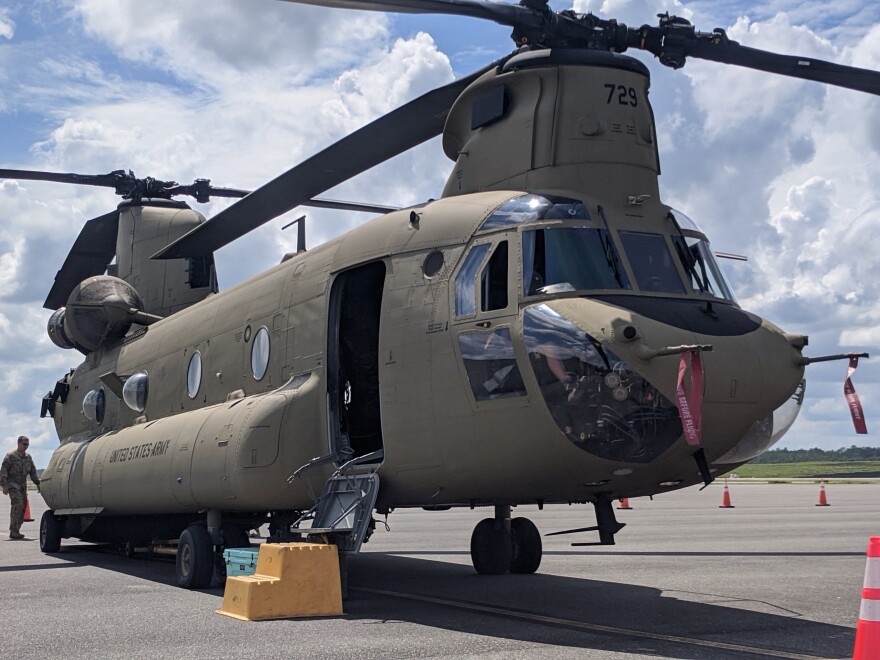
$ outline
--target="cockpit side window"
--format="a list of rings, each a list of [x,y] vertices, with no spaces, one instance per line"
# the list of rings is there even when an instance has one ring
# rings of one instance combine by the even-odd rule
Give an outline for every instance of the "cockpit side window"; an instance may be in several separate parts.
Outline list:
[[[685,236],[673,236],[673,242],[689,278],[692,289],[696,293],[703,293],[735,302],[736,300],[716,259],[707,240],[694,236]]]
[[[481,274],[481,311],[485,312],[495,310],[506,309],[508,305],[508,241],[502,241],[498,245]]]
[[[474,246],[467,255],[455,281],[455,316],[458,318],[476,315],[476,274],[479,267],[490,248],[489,243]]]
[[[458,335],[459,346],[470,386],[477,401],[511,397],[526,396],[526,390],[515,358],[510,328],[500,327],[490,331],[478,330],[463,332]]]
[[[684,294],[685,289],[668,248],[665,236],[660,234],[621,231],[619,235],[638,286],[642,291],[667,293]]]

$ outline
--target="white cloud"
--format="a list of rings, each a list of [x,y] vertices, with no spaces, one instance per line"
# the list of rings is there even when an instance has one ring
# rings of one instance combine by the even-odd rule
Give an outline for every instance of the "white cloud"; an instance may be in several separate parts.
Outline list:
[[[8,8],[0,8],[0,38],[4,38],[9,40],[13,39],[15,31],[15,23],[9,16],[10,12]]]
[[[395,106],[451,79],[450,62],[427,33],[397,40],[388,17],[260,0],[162,3],[139,0],[70,0],[68,13],[55,17],[53,3],[37,3],[38,22],[23,10],[0,10],[0,36],[9,40],[0,51],[0,133],[6,166],[94,173],[129,167],[139,175],[187,182],[203,176],[220,185],[252,189]],[[880,292],[876,291],[880,201],[874,175],[880,168],[880,105],[867,95],[691,59],[682,71],[670,71],[644,53],[630,52],[649,65],[661,153],[663,199],[693,216],[708,232],[716,249],[750,255],[749,263],[724,263],[743,305],[780,324],[786,331],[810,334],[809,356],[880,347]],[[0,182],[0,365],[7,376],[2,410],[10,439],[23,432],[40,439],[31,446],[44,463],[56,442],[50,423],[36,419],[40,398],[80,356],[52,347],[45,333],[46,311],[39,309],[51,280],[84,221],[112,209],[118,201],[111,191],[35,182]],[[880,69],[880,8],[863,3],[774,0],[759,6],[741,1],[577,0],[574,8],[633,25],[656,24],[656,13],[665,11],[691,19],[704,32],[719,24],[745,45]],[[403,205],[439,194],[450,167],[436,140],[342,185],[327,196]],[[856,443],[841,392],[844,363],[809,366],[807,405],[783,445],[838,447]],[[273,265],[295,240],[278,219],[217,253],[223,287]],[[310,246],[361,222],[361,216],[308,210]],[[880,400],[880,370],[867,360],[855,376],[872,429],[880,420],[868,404]],[[496,51],[477,25],[472,46]],[[197,208],[209,217],[230,203],[220,200]]]

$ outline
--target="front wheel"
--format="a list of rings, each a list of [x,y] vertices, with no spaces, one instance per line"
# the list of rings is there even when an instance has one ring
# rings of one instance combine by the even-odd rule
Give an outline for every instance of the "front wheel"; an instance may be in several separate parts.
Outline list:
[[[516,517],[511,522],[511,530],[513,545],[513,557],[511,563],[510,572],[518,574],[530,574],[535,573],[540,565],[542,557],[542,543],[539,531],[532,521],[523,517]]]
[[[214,565],[214,547],[210,536],[206,528],[200,525],[191,525],[184,530],[179,539],[176,560],[176,572],[178,585],[184,588],[191,589],[206,588],[210,586],[212,581]]]
[[[479,522],[473,532],[471,540],[471,555],[473,564],[478,573],[486,575],[501,575],[507,573],[511,566],[513,551],[511,536],[501,523],[491,518],[486,518]]]
[[[40,523],[39,539],[41,551],[45,553],[55,553],[60,551],[60,547],[63,531],[63,522],[56,517],[52,511],[47,510],[42,515]]]

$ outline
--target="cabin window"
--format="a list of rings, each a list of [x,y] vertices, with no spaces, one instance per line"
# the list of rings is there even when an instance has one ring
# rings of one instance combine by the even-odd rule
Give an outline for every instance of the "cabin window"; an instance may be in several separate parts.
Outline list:
[[[423,272],[426,277],[430,278],[435,276],[440,271],[444,264],[444,256],[442,252],[438,251],[432,251],[426,258],[423,265]]]
[[[455,317],[464,317],[476,315],[476,274],[480,265],[490,248],[490,244],[485,243],[473,247],[468,254],[455,280]]]
[[[496,248],[481,274],[481,308],[483,312],[502,309],[506,309],[508,305],[508,241],[502,241]]]
[[[82,412],[88,419],[99,424],[103,423],[105,412],[105,407],[106,399],[103,387],[89,391],[85,396],[83,402],[83,407]]]
[[[514,354],[510,330],[507,326],[489,331],[480,330],[463,332],[458,335],[459,345],[471,389],[477,401],[526,395],[525,387]]]
[[[681,294],[685,293],[685,289],[668,248],[665,235],[637,232],[620,232],[619,235],[640,291]]]
[[[198,394],[202,377],[202,359],[199,351],[195,351],[190,358],[188,365],[186,378],[187,382],[187,391],[189,398],[194,399]]]
[[[607,231],[603,229],[578,227],[580,228],[553,228],[524,231],[522,235],[523,257],[523,295],[535,295],[557,293],[568,291],[599,289],[627,289],[631,287],[616,250]]]
[[[148,393],[148,376],[146,372],[138,372],[129,377],[124,383],[122,392],[124,401],[128,407],[137,412],[141,413],[145,410]]]
[[[254,337],[251,352],[251,365],[253,377],[259,381],[265,376],[268,366],[270,354],[270,341],[269,332],[265,326],[259,329]]]

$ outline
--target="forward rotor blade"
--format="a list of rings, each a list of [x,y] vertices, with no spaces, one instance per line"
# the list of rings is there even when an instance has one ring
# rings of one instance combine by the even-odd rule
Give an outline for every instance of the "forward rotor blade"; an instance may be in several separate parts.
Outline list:
[[[490,20],[500,24],[515,27],[537,27],[543,23],[543,12],[519,5],[485,0],[285,0],[289,2],[334,8],[397,13],[442,14],[455,15]]]
[[[211,253],[276,217],[310,200],[317,195],[441,133],[450,107],[466,87],[481,75],[506,61],[502,59],[465,77],[430,92],[396,109],[352,133],[271,181],[158,252],[153,258],[167,259],[202,256]]]
[[[54,310],[66,305],[67,299],[74,288],[89,277],[103,274],[116,254],[116,242],[118,229],[119,211],[113,212],[94,218],[86,222],[56,276],[52,287],[44,304],[44,308]]]
[[[880,96],[880,72],[842,65],[812,58],[783,55],[739,45],[733,42],[723,43],[716,43],[709,41],[696,41],[689,45],[687,52],[692,57],[745,67],[762,71],[829,84]]]
[[[784,55],[744,46],[729,39],[723,30],[717,29],[710,33],[697,32],[687,20],[661,15],[660,27],[643,26],[637,29],[628,29],[626,45],[653,53],[663,64],[677,69],[684,66],[687,57],[691,57],[744,67],[771,73],[829,84],[880,96],[880,72],[843,65],[807,57]]]

